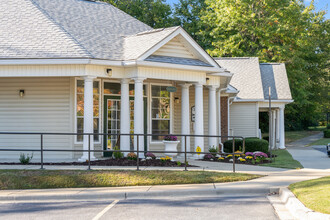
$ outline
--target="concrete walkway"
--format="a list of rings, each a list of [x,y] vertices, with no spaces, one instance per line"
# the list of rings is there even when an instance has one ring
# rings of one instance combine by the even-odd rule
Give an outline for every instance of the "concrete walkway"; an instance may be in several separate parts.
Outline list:
[[[302,164],[304,168],[310,169],[327,170],[327,168],[330,173],[330,159],[327,155],[320,151],[315,149],[312,146],[308,147],[304,147],[307,145],[323,137],[323,133],[320,133],[315,135],[307,137],[291,143],[287,145],[287,149],[291,154],[295,160],[297,160]]]
[[[238,164],[236,168],[237,172],[259,174],[268,176],[244,182],[224,183],[199,184],[181,185],[151,186],[129,187],[82,188],[78,189],[23,190],[8,190],[0,191],[0,200],[5,201],[29,200],[30,201],[36,200],[63,199],[70,200],[75,199],[107,199],[148,197],[161,196],[165,197],[172,196],[200,196],[226,194],[248,194],[261,193],[265,194],[280,187],[285,187],[292,183],[324,176],[330,175],[330,159],[320,152],[310,147],[303,147],[321,136],[318,134],[292,143],[288,145],[288,149],[295,159],[301,162],[305,168],[298,170],[288,170],[284,169],[260,166],[242,165]],[[189,167],[189,170],[206,170],[222,172],[232,172],[232,164],[198,161],[188,161],[193,164],[201,167]],[[38,169],[40,166],[0,166],[0,169]],[[46,166],[47,169],[86,169],[86,167],[74,166]],[[141,169],[148,170],[155,169],[178,170],[182,170],[183,168],[140,167]],[[94,169],[135,169],[135,167],[91,167]]]

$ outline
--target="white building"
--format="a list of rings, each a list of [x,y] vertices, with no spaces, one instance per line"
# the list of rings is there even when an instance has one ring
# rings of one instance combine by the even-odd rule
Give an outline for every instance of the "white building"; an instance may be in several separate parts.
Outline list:
[[[229,125],[228,129],[230,135],[235,135],[247,137],[260,137],[261,133],[259,129],[259,112],[269,112],[269,86],[271,89],[271,136],[270,145],[274,148],[285,148],[285,138],[284,113],[285,105],[293,102],[288,81],[285,65],[281,63],[260,63],[257,57],[240,57],[238,58],[215,58],[216,61],[223,67],[234,73],[230,83],[232,87],[238,94],[228,100],[229,109]]]
[[[233,74],[212,58],[180,27],[153,29],[109,4],[84,0],[9,0],[4,4],[0,4],[0,132],[43,132],[66,133],[108,133],[171,134],[221,135],[223,117],[228,120],[224,113],[220,95],[227,87]],[[88,136],[76,135],[44,135],[44,149],[88,149]],[[0,148],[22,149],[40,149],[40,135],[0,135]],[[101,136],[95,135],[90,142],[91,149],[113,149],[120,138],[120,148],[125,151],[137,146],[137,140],[127,136],[118,137],[114,135]],[[217,146],[221,140],[217,138],[207,138],[193,137],[187,139],[188,150],[194,151],[198,145],[204,150],[211,146]],[[146,150],[163,150],[162,137],[154,136],[140,139],[139,144]],[[45,152],[45,159],[87,159],[87,154],[68,152]],[[2,152],[0,157],[17,160],[20,152]],[[267,104],[262,96],[259,102],[253,102],[256,110]],[[95,153],[95,157],[107,156],[107,154]],[[35,153],[33,157],[38,158],[41,154]],[[229,89],[227,95],[235,94]],[[239,87],[240,93],[245,89]],[[181,139],[180,148],[184,146]]]

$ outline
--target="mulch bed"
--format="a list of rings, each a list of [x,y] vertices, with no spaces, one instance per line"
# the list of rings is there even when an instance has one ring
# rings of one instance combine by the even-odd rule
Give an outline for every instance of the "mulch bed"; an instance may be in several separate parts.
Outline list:
[[[258,163],[256,162],[253,164],[252,161],[248,161],[242,162],[238,160],[235,160],[235,164],[240,164],[251,165],[256,165],[268,163],[273,163],[269,160],[265,160],[261,161]],[[214,162],[215,162],[231,163],[232,165],[233,161],[228,161],[231,160],[226,158],[223,160],[218,160],[217,158],[213,160],[200,159],[203,161]]]
[[[90,162],[91,166],[137,166],[137,161],[135,160],[121,159],[116,159],[111,158],[107,159],[103,159],[92,161]],[[180,166],[178,165],[176,161],[162,161],[159,159],[155,159],[141,160],[140,158],[139,165],[140,166],[146,166],[165,167],[185,167],[185,163],[181,163]],[[82,166],[86,165],[87,167],[88,163],[86,162],[62,162],[60,163],[44,163],[44,165],[65,165]],[[0,163],[0,165],[23,165],[20,163]],[[42,165],[39,163],[30,163],[26,165]],[[197,166],[189,165],[188,163],[187,167],[195,167]]]

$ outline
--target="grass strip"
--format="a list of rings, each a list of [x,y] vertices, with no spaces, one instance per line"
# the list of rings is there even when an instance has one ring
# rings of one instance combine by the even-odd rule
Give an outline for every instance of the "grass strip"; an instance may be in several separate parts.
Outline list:
[[[330,214],[330,176],[296,183],[290,185],[289,188],[295,195],[306,207],[315,211],[327,214]]]
[[[306,137],[320,133],[320,131],[302,130],[304,131],[286,131],[285,134],[285,143],[290,143],[303,138]]]
[[[218,183],[251,180],[262,176],[256,175],[236,173],[226,173],[202,171],[191,171],[187,172],[181,171],[140,171],[122,170],[100,171],[87,171],[65,170],[0,170],[0,189],[36,189],[59,188],[99,187],[110,187],[131,186],[154,185],[190,184],[213,183]]]
[[[307,145],[306,146],[321,145],[328,145],[326,144],[330,143],[330,138],[322,138],[318,140]]]
[[[282,168],[293,169],[298,169],[303,168],[303,167],[299,161],[293,159],[292,155],[286,150],[285,149],[281,150],[273,150],[272,153],[273,154],[278,156],[275,158],[275,162],[271,163],[260,164],[260,166],[265,166]]]

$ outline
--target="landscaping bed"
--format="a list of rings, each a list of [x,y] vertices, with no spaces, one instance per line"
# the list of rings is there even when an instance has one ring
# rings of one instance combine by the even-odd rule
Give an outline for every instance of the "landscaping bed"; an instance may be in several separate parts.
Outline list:
[[[91,166],[137,166],[137,160],[129,160],[125,158],[116,159],[114,158],[110,158],[108,159],[103,159],[92,161],[90,162]],[[165,160],[157,159],[140,159],[139,161],[139,165],[142,166],[146,166],[167,167],[183,167],[186,165],[185,164],[178,161]],[[85,161],[87,162],[71,162],[49,163],[44,163],[44,165],[64,165],[83,166],[87,166],[89,162]],[[22,163],[0,163],[0,164],[5,165],[22,165]],[[42,165],[39,163],[27,163],[30,165]],[[195,167],[195,166],[187,164],[188,167]]]
[[[186,172],[182,171],[162,171],[158,170],[152,171],[113,170],[109,171],[92,171],[62,170],[0,170],[0,190],[17,189],[36,189],[59,188],[70,188],[93,187],[111,187],[130,186],[153,185],[186,184],[216,183],[240,181],[245,181],[261,177],[260,175],[245,174],[239,173],[226,173],[203,171],[190,171]]]
[[[268,154],[261,152],[246,152],[245,154],[239,151],[237,151],[236,150],[234,158],[232,154],[206,154],[202,160],[202,161],[219,162],[229,163],[233,163],[233,161],[235,157],[235,163],[238,164],[256,165],[268,163],[273,163],[270,159]]]
[[[306,207],[315,211],[327,214],[330,214],[330,176],[306,181],[304,181],[296,183],[290,185],[289,188],[295,195]]]

